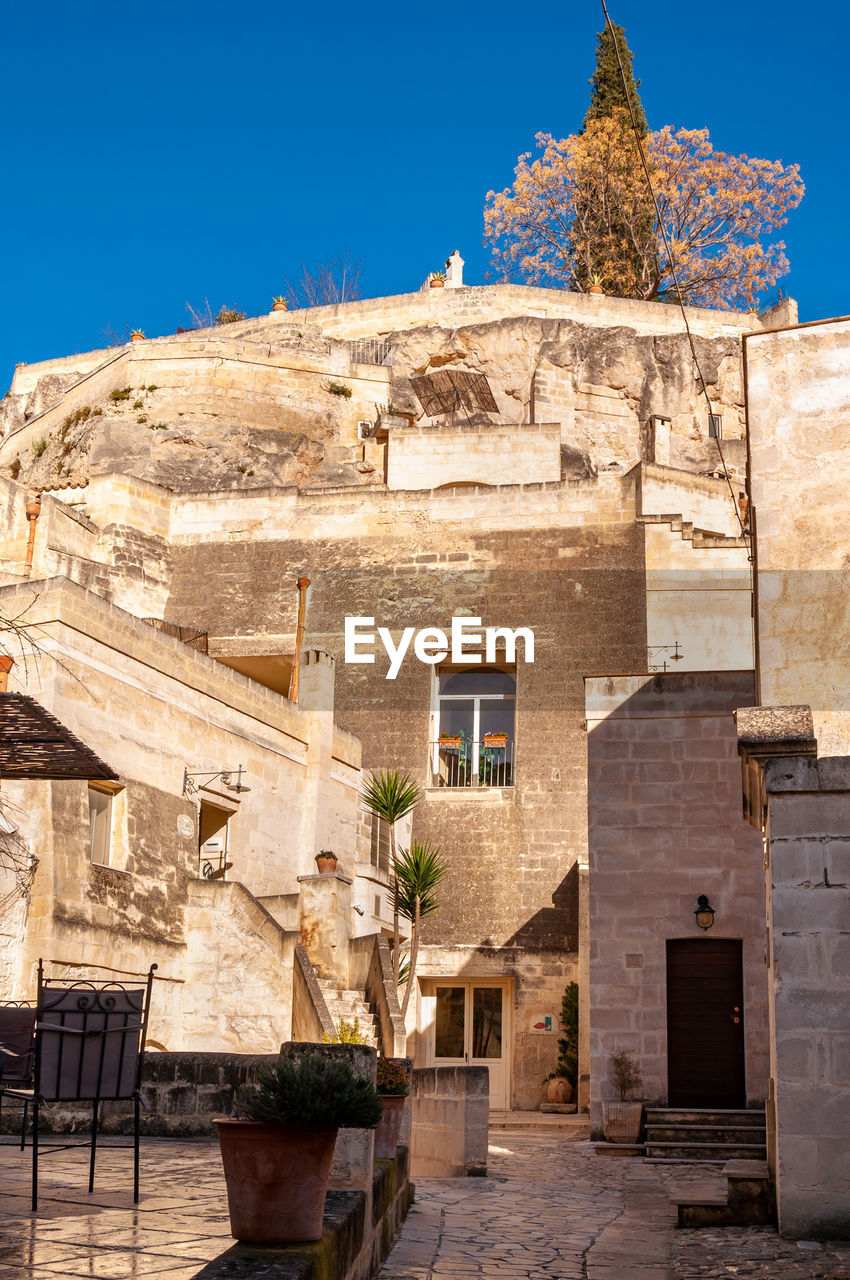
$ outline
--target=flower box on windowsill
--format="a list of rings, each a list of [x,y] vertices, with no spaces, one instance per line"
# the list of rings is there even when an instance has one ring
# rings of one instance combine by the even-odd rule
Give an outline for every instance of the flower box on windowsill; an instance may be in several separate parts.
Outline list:
[[[438,745],[441,748],[460,748],[462,745],[462,738],[459,736],[452,736],[444,735],[439,738]]]
[[[483,747],[502,748],[507,746],[507,734],[485,734],[483,738]]]

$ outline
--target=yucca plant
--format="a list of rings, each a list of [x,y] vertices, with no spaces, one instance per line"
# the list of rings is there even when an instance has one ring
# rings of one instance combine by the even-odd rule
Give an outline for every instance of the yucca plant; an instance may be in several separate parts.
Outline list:
[[[360,796],[371,813],[387,822],[389,827],[393,900],[394,904],[393,943],[393,975],[397,991],[400,979],[400,950],[399,899],[397,877],[397,852],[395,832],[395,825],[412,810],[421,798],[421,791],[418,785],[412,781],[409,773],[388,770],[373,773]]]
[[[400,850],[395,861],[395,912],[411,921],[412,927],[409,966],[401,1012],[404,1019],[408,1007],[418,955],[419,937],[422,919],[436,912],[439,906],[435,890],[449,869],[439,850],[425,841],[411,843],[410,848]]]

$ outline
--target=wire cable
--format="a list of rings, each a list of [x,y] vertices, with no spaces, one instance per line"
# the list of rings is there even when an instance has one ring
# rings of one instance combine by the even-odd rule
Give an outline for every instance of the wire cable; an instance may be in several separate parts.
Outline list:
[[[697,354],[695,344],[682,298],[676,267],[667,231],[662,219],[659,204],[652,182],[644,150],[642,137],[638,126],[620,53],[619,44],[605,0],[600,0],[614,48],[629,113],[648,190],[652,200],[659,229],[663,238],[668,261],[694,364],[699,378],[701,390],[707,403],[710,419],[715,416],[705,380]],[[715,442],[743,539],[749,540],[749,533],[745,528],[721,445],[719,436],[714,436]]]

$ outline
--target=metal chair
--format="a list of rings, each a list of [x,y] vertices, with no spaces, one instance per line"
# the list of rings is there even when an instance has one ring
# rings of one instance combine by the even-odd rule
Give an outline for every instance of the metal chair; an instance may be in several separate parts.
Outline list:
[[[155,963],[150,969],[143,987],[112,981],[46,979],[43,972],[43,962],[39,959],[32,1091],[2,1086],[2,1092],[11,1097],[26,1099],[32,1107],[33,1118],[32,1209],[37,1209],[40,1107],[51,1102],[92,1102],[92,1118],[89,1193],[93,1192],[99,1106],[102,1101],[132,1100],[134,1104],[134,1204],[139,1200],[139,1163],[140,1105],[147,1107],[140,1090],[144,1048]]]
[[[8,1087],[22,1089],[32,1087],[34,1041],[36,1014],[35,1002],[29,1001],[5,1001],[0,1004],[0,1107],[2,1107],[3,1090]],[[23,1104],[23,1117],[20,1149],[24,1148],[26,1125],[30,1099],[26,1097],[19,1099]]]

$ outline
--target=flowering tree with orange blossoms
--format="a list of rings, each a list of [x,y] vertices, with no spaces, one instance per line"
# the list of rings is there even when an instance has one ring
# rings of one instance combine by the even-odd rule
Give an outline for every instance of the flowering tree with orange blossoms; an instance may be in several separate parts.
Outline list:
[[[768,235],[787,221],[787,213],[799,204],[805,191],[797,166],[715,152],[706,130],[663,129],[645,136],[646,159],[678,281],[678,292],[657,217],[647,218],[647,185],[634,136],[623,112],[588,122],[584,132],[558,141],[548,134],[537,134],[540,157],[519,156],[514,185],[502,192],[488,192],[484,231],[493,251],[493,263],[503,279],[519,279],[530,284],[557,284],[583,292],[595,276],[610,294],[646,300],[681,301],[704,306],[750,306],[789,269],[783,242],[763,243]]]

